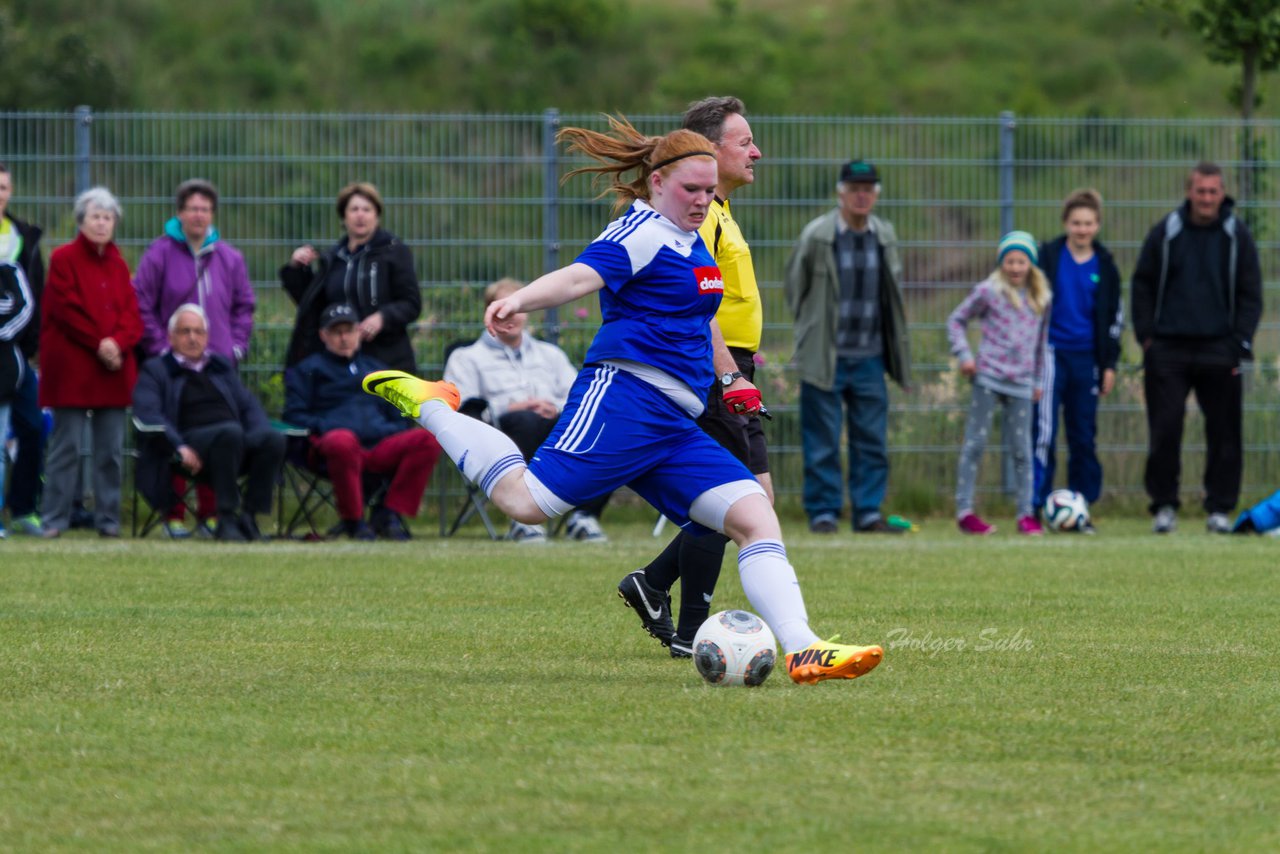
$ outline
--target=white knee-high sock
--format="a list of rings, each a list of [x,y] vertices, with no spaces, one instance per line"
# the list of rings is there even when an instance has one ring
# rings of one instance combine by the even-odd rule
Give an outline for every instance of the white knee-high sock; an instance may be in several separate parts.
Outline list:
[[[517,445],[499,430],[483,422],[457,412],[440,400],[432,400],[421,404],[418,422],[435,436],[444,451],[454,462],[464,477],[480,486],[487,495],[491,496],[493,488],[504,475],[513,469],[527,467]]]
[[[751,604],[774,633],[786,653],[797,652],[820,639],[809,627],[807,613],[795,571],[789,563],[783,543],[777,540],[758,540],[742,548],[738,558],[741,583],[745,594]]]

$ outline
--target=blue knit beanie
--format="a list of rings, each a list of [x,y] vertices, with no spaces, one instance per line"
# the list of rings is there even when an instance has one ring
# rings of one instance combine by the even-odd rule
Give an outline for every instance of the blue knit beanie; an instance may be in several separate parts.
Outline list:
[[[1023,251],[1033,264],[1038,264],[1038,252],[1036,240],[1031,234],[1025,231],[1011,231],[1001,239],[998,246],[997,265],[1001,263],[1008,252],[1015,250]]]

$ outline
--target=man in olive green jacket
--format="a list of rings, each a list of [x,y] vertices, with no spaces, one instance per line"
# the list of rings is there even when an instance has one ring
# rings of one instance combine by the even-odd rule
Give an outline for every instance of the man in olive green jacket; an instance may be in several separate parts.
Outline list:
[[[847,480],[854,532],[895,533],[902,529],[888,524],[880,512],[888,481],[887,425],[888,401],[885,373],[905,389],[909,385],[910,362],[907,329],[900,287],[902,269],[894,230],[890,222],[871,214],[881,189],[875,165],[857,159],[841,168],[838,186],[838,208],[810,222],[803,230],[787,264],[784,293],[795,322],[796,361],[801,375],[800,409],[804,463],[804,504],[813,532],[834,533],[844,504],[839,450],[842,404],[848,433],[849,474]]]

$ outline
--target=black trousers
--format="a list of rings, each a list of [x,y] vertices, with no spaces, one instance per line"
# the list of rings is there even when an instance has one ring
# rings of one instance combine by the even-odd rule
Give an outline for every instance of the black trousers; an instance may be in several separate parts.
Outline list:
[[[538,448],[549,436],[557,423],[557,419],[543,417],[530,410],[521,410],[507,413],[498,419],[497,427],[514,441],[526,461],[530,460]],[[576,509],[584,514],[599,517],[612,494],[611,492],[588,501]]]
[[[243,503],[245,512],[258,514],[270,512],[274,492],[285,454],[285,436],[268,427],[246,432],[238,422],[222,422],[184,430],[183,437],[201,458],[203,465],[195,480],[209,482],[214,492],[218,516],[234,516],[240,512],[241,498],[238,480],[241,475],[246,475]]]
[[[1205,423],[1206,455],[1203,481],[1205,510],[1210,513],[1230,513],[1238,502],[1242,473],[1242,379],[1238,365],[1220,363],[1222,359],[1207,359],[1203,349],[1156,340],[1144,355],[1144,379],[1149,437],[1149,451],[1145,472],[1145,486],[1149,496],[1151,513],[1163,505],[1179,507],[1179,487],[1184,417],[1188,393],[1194,392]]]

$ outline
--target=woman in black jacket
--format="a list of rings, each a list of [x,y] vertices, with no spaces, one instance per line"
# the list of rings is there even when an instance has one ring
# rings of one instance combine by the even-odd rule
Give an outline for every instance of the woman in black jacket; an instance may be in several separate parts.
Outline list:
[[[401,240],[378,225],[384,207],[379,193],[372,184],[361,182],[347,185],[339,192],[336,208],[347,234],[322,256],[310,244],[298,248],[280,272],[281,283],[297,305],[297,316],[286,359],[287,367],[324,348],[318,336],[322,312],[331,304],[345,303],[355,307],[360,317],[361,351],[397,369],[416,374],[416,361],[408,327],[421,314],[421,296],[411,252]]]

